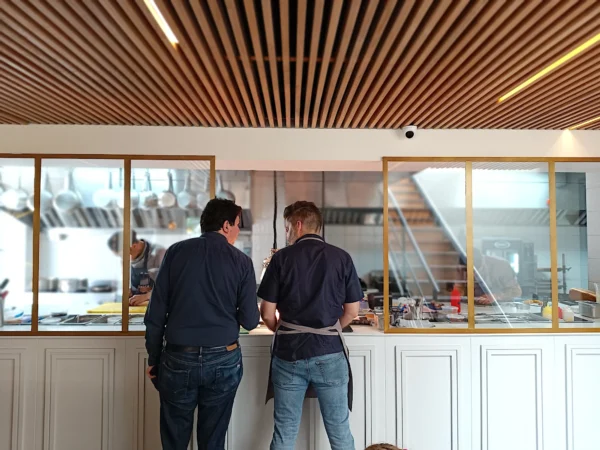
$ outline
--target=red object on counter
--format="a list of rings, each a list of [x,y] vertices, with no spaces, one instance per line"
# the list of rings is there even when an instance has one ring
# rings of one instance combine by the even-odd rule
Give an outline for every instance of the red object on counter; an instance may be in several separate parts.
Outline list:
[[[453,290],[451,292],[450,296],[451,302],[451,306],[458,307],[458,313],[461,313],[461,296],[460,292],[457,287],[458,286],[454,286]]]

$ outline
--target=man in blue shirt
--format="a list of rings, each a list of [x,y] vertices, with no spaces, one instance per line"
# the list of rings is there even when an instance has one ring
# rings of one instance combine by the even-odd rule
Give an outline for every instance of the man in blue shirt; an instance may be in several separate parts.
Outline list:
[[[241,208],[230,200],[214,199],[208,203],[201,216],[202,236],[176,243],[167,250],[157,276],[146,317],[146,346],[149,356],[147,373],[159,390],[161,405],[160,419],[162,444],[164,450],[183,450],[188,448],[194,422],[194,410],[198,407],[198,444],[200,450],[223,450],[226,432],[230,421],[234,400],[243,373],[241,349],[238,342],[240,325],[249,331],[257,327],[260,318],[257,303],[255,273],[251,259],[232,245],[239,234]]]
[[[318,398],[325,426],[332,450],[354,450],[354,443],[349,424],[349,410],[351,406],[351,374],[347,351],[341,330],[356,317],[363,294],[357,274],[351,258],[345,251],[324,242],[319,234],[322,227],[322,214],[312,202],[296,202],[284,211],[286,235],[289,246],[273,255],[259,288],[258,295],[262,300],[261,313],[265,324],[276,333],[273,348],[268,398],[273,396],[275,404],[274,413],[275,428],[270,450],[293,450],[301,419],[304,396],[314,396]],[[276,319],[275,310],[279,310],[280,320]]]

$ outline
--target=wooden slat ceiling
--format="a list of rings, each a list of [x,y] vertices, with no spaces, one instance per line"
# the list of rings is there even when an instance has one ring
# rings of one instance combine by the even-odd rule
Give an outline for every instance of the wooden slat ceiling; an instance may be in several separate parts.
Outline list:
[[[600,0],[155,0],[180,43],[171,46],[142,0],[0,0],[0,123],[171,125],[189,126],[246,127],[397,128],[411,123],[423,128],[480,128],[563,129],[600,115],[600,45],[596,45],[504,103],[497,103],[498,98],[581,43],[600,33]],[[600,130],[600,121],[585,127]]]

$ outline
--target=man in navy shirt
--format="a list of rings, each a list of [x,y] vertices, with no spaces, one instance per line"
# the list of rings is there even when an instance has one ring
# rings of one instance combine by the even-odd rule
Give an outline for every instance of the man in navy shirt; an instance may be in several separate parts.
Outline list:
[[[260,318],[257,303],[255,274],[251,259],[232,245],[239,234],[241,208],[229,200],[213,199],[208,203],[201,216],[202,236],[174,244],[166,252],[155,283],[146,317],[146,346],[149,356],[147,373],[159,389],[161,404],[160,420],[162,445],[164,450],[183,450],[188,448],[194,422],[194,411],[198,406],[198,444],[200,450],[223,450],[225,437],[232,411],[234,400],[243,373],[241,352],[238,341],[240,325],[249,331],[257,327]]]
[[[322,227],[322,214],[312,202],[296,202],[284,211],[286,235],[289,246],[273,255],[259,288],[258,295],[262,300],[261,313],[265,324],[276,333],[273,351],[269,387],[275,402],[274,418],[276,423],[270,450],[293,450],[301,419],[303,400],[310,390],[318,397],[322,414],[332,450],[354,450],[354,443],[349,424],[349,409],[351,405],[351,375],[347,352],[341,331],[358,313],[359,301],[364,296],[351,258],[345,251],[324,242],[319,234]],[[275,310],[279,310],[280,320],[276,319]]]

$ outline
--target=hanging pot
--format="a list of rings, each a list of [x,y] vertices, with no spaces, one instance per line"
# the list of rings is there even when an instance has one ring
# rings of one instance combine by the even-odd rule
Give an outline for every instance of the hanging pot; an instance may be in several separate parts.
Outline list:
[[[158,197],[152,190],[150,176],[150,172],[148,169],[146,172],[146,186],[144,191],[140,193],[140,204],[142,208],[147,209],[155,209],[158,205]]]
[[[110,209],[114,208],[117,204],[117,192],[113,190],[113,185],[112,172],[109,172],[109,176],[107,188],[99,190],[93,194],[93,202],[95,206],[99,208]]]
[[[130,207],[132,210],[139,207],[140,199],[139,193],[137,192],[136,187],[135,175],[132,171],[131,179],[130,200]],[[123,187],[123,170],[121,167],[120,172],[120,190],[117,196],[117,205],[120,209],[124,209],[124,205],[125,193]]]
[[[208,185],[209,175],[205,174],[203,190],[196,196],[196,203],[197,207],[203,210],[210,199],[210,195],[208,191]]]
[[[171,208],[177,205],[177,198],[174,192],[172,172],[168,170],[168,189],[162,192],[159,198],[158,203],[160,207],[165,208]]]
[[[191,191],[191,181],[192,175],[191,171],[188,171],[186,176],[184,188],[177,196],[177,202],[179,206],[183,209],[197,209],[197,198]]]
[[[27,204],[28,196],[27,192],[22,189],[22,182],[21,175],[19,175],[18,182],[18,187],[15,189],[8,189],[2,193],[2,203],[4,207],[12,211],[22,211],[27,208]]]
[[[78,193],[76,192],[74,182],[74,170],[70,169],[66,178],[65,179],[65,186],[63,190],[57,194],[53,201],[54,207],[58,210],[62,212],[68,212],[80,206],[81,204],[81,199]]]
[[[50,181],[48,173],[46,172],[44,180],[44,185],[40,193],[40,210],[42,214],[46,213],[51,209],[53,196],[51,189]],[[28,199],[27,205],[30,210],[34,211],[35,194],[31,194]]]
[[[220,175],[218,176],[219,188],[217,198],[226,199],[235,202],[235,195],[230,191],[223,188],[222,176]]]

